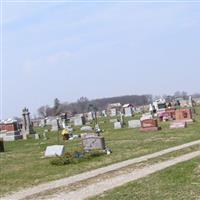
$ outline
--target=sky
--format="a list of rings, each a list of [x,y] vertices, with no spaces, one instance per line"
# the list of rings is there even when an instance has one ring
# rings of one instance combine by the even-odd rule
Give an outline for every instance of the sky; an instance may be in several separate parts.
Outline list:
[[[32,115],[36,115],[39,107],[43,105],[52,105],[56,97],[62,102],[72,102],[83,96],[93,99],[104,97],[137,94],[153,94],[157,95],[172,94],[176,91],[185,91],[191,94],[200,91],[200,2],[158,2],[150,2],[136,3],[128,1],[124,2],[94,2],[64,2],[60,3],[38,2],[21,2],[4,0],[2,10],[2,59],[2,97],[3,109],[1,110],[3,118],[20,116],[23,108],[28,107]]]

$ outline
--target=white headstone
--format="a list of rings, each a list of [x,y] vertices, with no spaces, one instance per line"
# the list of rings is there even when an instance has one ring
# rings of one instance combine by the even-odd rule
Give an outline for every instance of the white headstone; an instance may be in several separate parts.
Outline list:
[[[110,117],[113,117],[117,115],[117,112],[115,108],[111,109],[110,110]]]
[[[83,124],[82,117],[78,117],[74,118],[74,126],[82,126]]]
[[[122,122],[115,122],[114,125],[114,129],[121,129],[122,128],[121,123]]]
[[[128,121],[128,127],[131,128],[137,128],[141,127],[141,121],[139,120],[132,120]]]
[[[132,108],[131,107],[128,107],[124,108],[124,113],[126,117],[131,117],[132,115]]]
[[[39,134],[34,134],[35,139],[38,140],[39,138]]]
[[[47,146],[45,153],[45,157],[48,157],[61,156],[64,154],[64,145],[54,145],[50,146]]]
[[[53,119],[51,122],[52,127],[51,130],[52,131],[58,131],[58,124],[57,119]]]

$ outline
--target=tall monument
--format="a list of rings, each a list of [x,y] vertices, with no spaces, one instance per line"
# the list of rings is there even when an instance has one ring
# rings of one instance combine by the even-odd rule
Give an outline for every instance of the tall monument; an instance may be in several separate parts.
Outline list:
[[[33,133],[33,129],[32,124],[30,118],[30,114],[28,108],[25,107],[22,111],[22,117],[23,121],[22,130],[23,139],[27,139],[27,135],[28,135],[32,133]]]

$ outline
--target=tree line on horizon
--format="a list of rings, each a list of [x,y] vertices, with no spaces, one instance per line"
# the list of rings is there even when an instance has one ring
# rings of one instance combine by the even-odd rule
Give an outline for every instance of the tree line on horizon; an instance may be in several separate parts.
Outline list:
[[[75,102],[69,103],[67,102],[61,103],[58,98],[54,98],[54,105],[51,107],[47,105],[42,106],[38,109],[38,113],[41,117],[56,116],[61,115],[59,114],[64,113],[71,112],[73,116],[74,114],[83,113],[95,110],[96,111],[106,110],[108,104],[115,103],[127,104],[129,103],[134,105],[135,106],[139,106],[151,104],[153,100],[160,98],[160,96],[154,96],[150,94],[145,94],[143,95],[127,95],[115,97],[103,98],[98,99],[90,100],[86,97],[81,97]],[[180,97],[184,99],[188,98],[188,96],[187,92],[182,91],[184,92],[177,91],[172,95],[162,95],[166,100],[170,101],[175,98]],[[194,97],[200,97],[200,93],[198,93],[191,95]]]

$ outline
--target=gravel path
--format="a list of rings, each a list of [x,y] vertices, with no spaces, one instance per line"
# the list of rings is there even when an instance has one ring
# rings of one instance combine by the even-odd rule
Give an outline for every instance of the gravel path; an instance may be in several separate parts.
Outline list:
[[[186,148],[191,146],[200,144],[200,140],[198,140],[192,142],[177,146],[170,148],[154,153],[150,154],[137,158],[124,161],[104,167],[94,170],[69,177],[46,183],[19,191],[9,195],[3,198],[0,199],[3,200],[19,200],[38,193],[57,188],[71,184],[88,179],[111,171],[119,169],[123,167],[144,161],[148,160],[149,159],[154,158],[179,150]]]
[[[182,156],[177,157],[177,158],[166,161],[152,165],[145,167],[144,168],[135,170],[131,173],[124,174],[119,176],[115,177],[96,183],[90,185],[86,187],[81,188],[77,190],[69,192],[68,193],[64,192],[57,194],[51,195],[53,196],[46,198],[49,200],[77,200],[81,200],[94,196],[98,195],[106,191],[122,185],[131,181],[133,181],[141,178],[151,174],[158,171],[162,170],[166,168],[185,161],[189,160],[198,156],[200,156],[200,151],[194,151],[196,152],[189,153]]]

